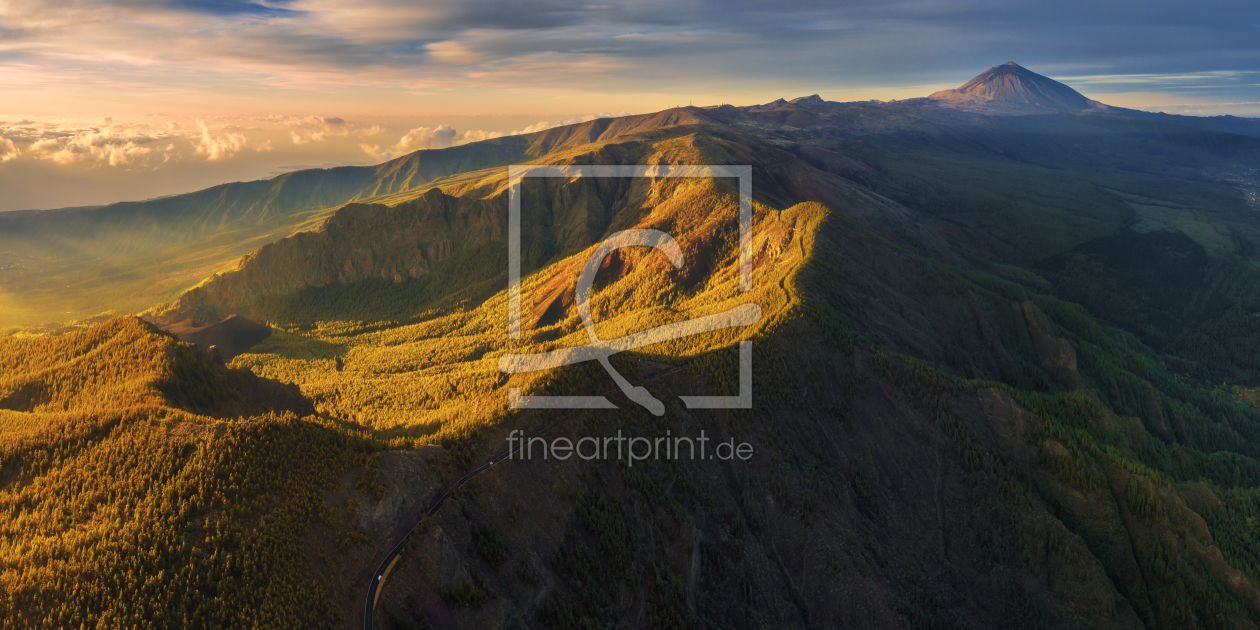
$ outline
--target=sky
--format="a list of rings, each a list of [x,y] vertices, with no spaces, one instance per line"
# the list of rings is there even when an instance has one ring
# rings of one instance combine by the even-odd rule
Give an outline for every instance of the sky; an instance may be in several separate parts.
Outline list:
[[[302,168],[375,163],[419,149],[439,148],[604,116],[656,111],[678,105],[752,104],[817,93],[829,100],[901,99],[956,87],[987,68],[1011,60],[1108,104],[1174,113],[1260,116],[1260,5],[1251,0],[1198,2],[1132,1],[848,0],[787,2],[474,0],[42,0],[0,0],[0,210],[92,205],[181,193],[228,181],[259,179]]]

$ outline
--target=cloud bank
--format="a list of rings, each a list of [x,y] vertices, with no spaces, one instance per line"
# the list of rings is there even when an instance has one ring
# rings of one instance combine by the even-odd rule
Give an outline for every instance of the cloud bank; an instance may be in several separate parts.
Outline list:
[[[602,118],[629,116],[631,112],[619,112],[582,115],[561,120],[541,121],[507,133],[484,130],[472,130],[460,132],[448,125],[439,125],[435,127],[419,127],[411,129],[405,134],[391,147],[383,148],[379,145],[363,143],[360,148],[375,160],[384,161],[420,150],[438,149],[511,135],[519,135],[532,133],[566,125],[576,124]]]
[[[193,191],[221,183],[273,177],[281,173],[308,168],[375,164],[419,150],[433,150],[593,119],[607,114],[593,114],[531,122],[529,118],[459,117],[448,123],[419,119],[359,120],[348,117],[321,115],[275,115],[243,117],[177,119],[157,114],[134,120],[118,117],[95,117],[84,120],[18,118],[0,121],[0,203],[0,211],[102,204]],[[498,125],[489,129],[476,123]]]
[[[0,163],[18,159],[41,160],[63,165],[80,164],[88,166],[154,170],[175,162],[226,162],[248,152],[260,153],[273,151],[279,138],[286,136],[293,146],[310,145],[338,140],[357,143],[359,149],[374,160],[384,161],[419,150],[440,149],[510,135],[525,134],[606,117],[627,116],[627,112],[582,115],[559,120],[540,121],[509,132],[478,129],[460,131],[448,124],[410,128],[391,145],[369,144],[366,140],[388,134],[386,126],[375,122],[354,122],[335,116],[298,116],[276,115],[250,118],[247,123],[217,124],[198,119],[188,126],[177,122],[115,122],[113,118],[102,118],[95,122],[50,121],[40,122],[27,119],[0,122]]]
[[[39,122],[25,119],[11,122],[0,121],[0,163],[20,158],[46,161],[61,165],[79,164],[130,169],[155,169],[170,162],[200,159],[209,162],[225,161],[251,145],[243,131],[224,125],[212,126],[197,120],[196,130],[186,129],[177,124],[155,126],[145,123],[117,123],[107,117],[102,124],[65,121]]]

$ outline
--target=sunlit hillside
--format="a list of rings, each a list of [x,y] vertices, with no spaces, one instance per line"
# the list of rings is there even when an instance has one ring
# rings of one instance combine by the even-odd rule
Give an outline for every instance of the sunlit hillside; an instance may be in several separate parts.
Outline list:
[[[230,204],[163,224],[204,267],[182,267],[147,249],[149,206],[132,207],[138,254],[155,265],[123,282],[62,272],[102,291],[81,293],[145,315],[17,330],[0,341],[0,577],[6,627],[358,627],[370,618],[376,628],[705,628],[866,627],[1243,628],[1260,626],[1260,411],[1255,405],[1260,218],[1246,192],[1260,160],[1260,139],[1152,121],[1106,109],[995,116],[930,104],[852,105],[805,99],[750,107],[681,108],[415,155],[334,190],[316,172],[258,188],[310,184],[285,202]],[[521,338],[508,335],[508,164],[752,166],[751,289],[740,290],[739,191],[732,178],[534,178],[521,184]],[[748,444],[747,458],[503,459],[511,431],[576,441],[604,436],[711,436],[715,442]],[[608,360],[627,386],[594,361],[530,373],[503,372],[505,355],[559,351],[755,306],[756,322],[624,350]],[[577,281],[597,247],[622,230],[660,230],[678,243],[681,265],[642,245],[600,254],[587,327],[577,308]],[[751,408],[689,408],[680,397],[741,394],[741,344],[751,342]],[[512,409],[510,394],[607,397],[618,409]],[[43,310],[61,302],[25,290],[5,308]],[[135,286],[178,272],[189,282],[133,296]],[[663,402],[663,414],[629,398],[633,386]],[[241,343],[226,366],[210,338]]]
[[[314,522],[333,522],[321,493],[381,446],[329,422],[296,418],[308,405],[288,387],[222,367],[146,323],[128,317],[57,337],[0,339],[0,514],[0,587],[6,595],[0,603],[0,624],[7,628],[89,627],[286,627],[327,625],[340,617],[336,599],[299,538]]]
[[[533,273],[523,287],[528,333],[520,342],[508,341],[506,292],[501,291],[482,301],[448,299],[422,312],[416,321],[388,322],[384,326],[330,321],[279,323],[281,331],[232,363],[266,377],[299,384],[320,410],[393,435],[419,436],[459,430],[505,406],[508,388],[521,387],[525,393],[544,387],[550,375],[508,377],[499,371],[498,360],[503,353],[539,352],[588,343],[587,333],[572,303],[572,287],[567,282],[588,259],[587,249]],[[803,204],[778,212],[759,207],[755,231],[753,292],[739,292],[737,274],[738,198],[715,189],[712,183],[684,184],[672,195],[651,196],[667,202],[644,208],[637,228],[667,228],[685,236],[684,255],[692,266],[675,272],[661,255],[643,251],[618,256],[599,280],[607,285],[597,292],[591,308],[599,337],[609,340],[660,325],[693,319],[746,304],[758,304],[764,317],[757,324],[641,348],[627,362],[663,368],[689,362],[693,357],[763,334],[799,306],[789,279],[799,270],[814,232],[827,211],[817,204]],[[376,298],[383,302],[406,289],[385,284]],[[290,302],[280,316],[302,310]],[[328,292],[313,292],[309,295],[323,298]]]

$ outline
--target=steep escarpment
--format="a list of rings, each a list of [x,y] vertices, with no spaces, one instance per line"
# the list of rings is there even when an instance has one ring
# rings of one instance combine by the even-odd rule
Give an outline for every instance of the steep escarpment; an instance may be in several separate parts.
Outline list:
[[[301,233],[264,247],[243,260],[237,270],[216,277],[180,298],[174,311],[197,309],[223,314],[247,309],[260,298],[297,292],[306,288],[376,279],[397,283],[427,275],[434,266],[453,256],[471,254],[490,243],[505,240],[505,201],[448,197],[435,188],[419,198],[397,206],[351,204],[339,210],[315,232]]]
[[[241,260],[236,270],[220,274],[180,297],[170,313],[201,311],[220,318],[233,313],[273,317],[297,304],[359,299],[372,286],[407,285],[406,290],[425,294],[409,298],[414,307],[476,287],[479,300],[503,288],[506,277],[508,195],[504,170],[490,169],[439,182],[444,186],[386,204],[347,204],[312,232],[300,233],[264,247]],[[947,257],[956,255],[935,225],[917,221],[908,208],[855,186],[853,182],[739,131],[705,126],[679,126],[617,135],[600,124],[569,132],[598,136],[599,141],[552,154],[560,164],[715,163],[751,163],[761,172],[753,189],[754,202],[785,208],[798,201],[820,201],[887,235]],[[611,232],[629,227],[661,208],[682,203],[724,212],[738,203],[736,181],[722,178],[704,183],[682,178],[533,178],[521,183],[522,268],[527,274],[589,247]],[[712,240],[716,222],[682,226],[666,220],[670,233],[700,241]],[[608,127],[630,124],[614,120]]]

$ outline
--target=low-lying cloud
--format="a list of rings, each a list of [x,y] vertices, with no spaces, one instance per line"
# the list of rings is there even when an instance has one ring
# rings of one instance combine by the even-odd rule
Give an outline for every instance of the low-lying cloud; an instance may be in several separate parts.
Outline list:
[[[21,152],[12,141],[6,138],[0,138],[0,163],[6,162],[20,156]]]
[[[474,129],[461,131],[446,123],[406,128],[389,143],[390,126],[375,122],[350,121],[337,116],[281,115],[211,121],[203,119],[181,122],[157,115],[144,122],[122,122],[106,116],[90,122],[17,120],[0,122],[0,164],[24,159],[63,165],[118,168],[130,170],[155,170],[174,163],[223,163],[287,147],[288,155],[311,152],[318,142],[320,155],[341,153],[339,159],[349,160],[365,154],[375,161],[385,161],[420,150],[441,149],[511,135],[526,134],[600,118],[630,115],[626,112],[602,113],[537,122],[513,131]],[[386,142],[370,142],[383,136]]]
[[[244,123],[214,123],[199,119],[185,125],[174,121],[125,123],[106,117],[93,122],[16,120],[0,122],[0,163],[21,159],[45,161],[61,165],[77,164],[134,169],[155,169],[169,163],[182,161],[225,162],[244,152],[266,153],[275,149],[273,135],[287,131],[293,144],[298,145],[324,141],[336,137],[368,137],[383,133],[380,125],[351,123],[339,117],[303,116],[274,116],[252,119]]]
[[[498,137],[504,135],[498,132],[478,130],[459,132],[449,125],[442,124],[435,127],[424,126],[411,129],[405,134],[391,147],[383,148],[378,145],[361,144],[360,148],[373,159],[384,161],[420,150],[445,148]]]
[[[196,154],[205,156],[206,161],[214,162],[224,160],[247,147],[249,143],[243,134],[223,131],[214,133],[205,122],[198,120],[197,124],[201,132],[201,136],[195,151]]]
[[[632,115],[630,112],[618,112],[614,113],[601,113],[578,116],[562,120],[552,121],[541,121],[517,131],[513,131],[511,135],[516,135],[532,133],[566,125],[577,124],[601,118],[609,118],[622,117]]]
[[[461,132],[445,124],[434,127],[419,127],[411,129],[405,134],[391,147],[382,147],[378,145],[363,143],[359,147],[375,160],[385,161],[420,150],[442,149],[505,136],[527,134],[562,126],[586,122],[600,118],[618,117],[632,115],[627,112],[588,114],[560,120],[541,121],[507,133],[477,129]]]
[[[420,150],[440,149],[522,133],[529,133],[612,115],[601,113],[576,116],[553,116],[540,120],[522,116],[389,117],[362,119],[332,115],[212,116],[175,117],[163,114],[65,119],[0,118],[0,203],[0,211],[102,204],[193,191],[228,182],[268,178],[304,167],[286,166],[300,164],[332,166],[371,165]],[[300,133],[301,143],[293,143],[292,133]]]
[[[172,130],[151,128],[145,125],[117,124],[107,117],[102,124],[42,123],[26,120],[9,123],[0,122],[0,138],[15,149],[14,159],[24,153],[15,145],[26,144],[25,153],[29,158],[46,160],[59,164],[83,162],[119,167],[142,166],[169,161],[176,149],[174,141],[182,141],[180,134]]]
[[[0,163],[21,158],[47,161],[62,165],[81,163],[91,166],[151,169],[175,161],[197,159],[212,162],[224,161],[252,145],[243,130],[197,121],[195,130],[187,129],[176,123],[157,126],[145,123],[118,123],[106,117],[101,123],[15,121],[9,122],[0,121]],[[269,143],[259,143],[255,148],[266,151]]]

